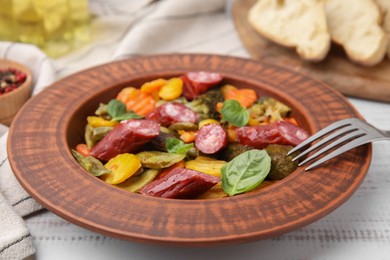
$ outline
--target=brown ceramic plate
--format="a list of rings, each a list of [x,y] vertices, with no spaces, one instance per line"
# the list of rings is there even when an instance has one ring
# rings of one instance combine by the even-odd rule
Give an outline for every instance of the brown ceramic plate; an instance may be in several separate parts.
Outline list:
[[[233,197],[209,200],[172,200],[143,196],[118,189],[87,173],[72,157],[70,149],[82,140],[87,115],[91,115],[100,102],[106,102],[115,96],[120,89],[126,86],[139,86],[143,82],[161,77],[167,78],[178,75],[186,71],[201,70],[220,72],[225,78],[225,82],[239,86],[253,88],[261,95],[273,96],[291,106],[294,114],[303,127],[312,133],[339,119],[360,116],[342,95],[320,82],[284,68],[252,60],[212,55],[174,54],[133,58],[107,64],[83,71],[58,81],[28,102],[17,116],[10,129],[8,146],[9,160],[19,182],[43,206],[72,223],[109,236],[136,241],[183,245],[209,245],[248,241],[274,237],[306,225],[323,217],[339,206],[349,198],[362,182],[371,161],[371,145],[363,146],[352,150],[314,170],[307,172],[300,168],[282,181],[257,191]]]

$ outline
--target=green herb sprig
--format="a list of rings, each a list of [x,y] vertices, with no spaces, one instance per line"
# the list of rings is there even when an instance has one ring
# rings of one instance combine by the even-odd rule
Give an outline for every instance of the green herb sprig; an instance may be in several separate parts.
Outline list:
[[[235,126],[240,127],[244,126],[248,123],[249,119],[249,112],[245,108],[241,106],[239,102],[235,100],[227,100],[225,101],[224,101],[223,105],[220,111],[222,118],[223,121],[226,121]]]
[[[169,153],[173,153],[186,154],[190,149],[194,147],[194,145],[193,143],[185,144],[182,140],[175,138],[167,138],[166,141],[166,148]]]
[[[110,100],[107,106],[107,110],[108,114],[112,117],[111,121],[118,121],[130,119],[137,119],[142,118],[144,117],[137,114],[132,111],[127,111],[126,108],[125,104],[116,99],[111,99],[113,100]]]

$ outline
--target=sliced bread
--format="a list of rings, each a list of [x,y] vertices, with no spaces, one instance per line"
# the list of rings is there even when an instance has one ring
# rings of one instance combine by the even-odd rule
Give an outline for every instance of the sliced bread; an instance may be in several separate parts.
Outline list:
[[[267,38],[282,45],[295,48],[300,57],[306,60],[313,61],[320,61],[326,57],[330,47],[330,36],[327,29],[326,15],[322,1],[312,0],[259,0],[250,10],[248,16],[248,21],[254,29]]]
[[[386,53],[388,40],[385,33],[380,26],[381,16],[378,7],[373,0],[325,0],[325,7],[329,30],[333,41],[343,46],[349,58],[357,63],[368,66],[374,65],[380,62]]]
[[[387,33],[388,38],[390,38],[390,0],[376,0],[376,2],[381,12],[382,16],[382,26],[383,30]],[[388,45],[387,54],[390,59],[390,42]]]

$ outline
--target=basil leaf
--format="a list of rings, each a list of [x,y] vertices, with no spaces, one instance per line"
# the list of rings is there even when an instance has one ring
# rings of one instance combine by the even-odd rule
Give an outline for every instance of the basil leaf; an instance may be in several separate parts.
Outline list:
[[[73,155],[81,166],[90,173],[95,176],[100,176],[105,174],[109,174],[112,172],[111,171],[103,166],[102,162],[101,162],[97,159],[91,156],[88,156],[84,157],[83,155],[72,149],[72,153]]]
[[[116,117],[122,114],[126,113],[126,108],[125,104],[124,104],[118,100],[114,99],[110,100],[107,106],[107,110],[108,114],[112,117]]]
[[[257,187],[265,178],[268,174],[270,170],[271,166],[271,159],[265,150],[260,150],[254,149],[249,151],[248,151],[241,154],[225,165],[221,168],[222,182],[222,187],[225,192],[230,196],[231,196],[249,191]]]
[[[194,145],[193,143],[187,144],[185,144],[182,140],[175,138],[167,138],[166,141],[166,148],[169,153],[173,153],[186,154]]]
[[[249,118],[249,112],[245,108],[241,106],[239,102],[235,100],[225,100],[220,111],[220,112],[222,116],[222,120],[227,121],[233,125],[239,127],[245,126],[248,122]]]
[[[130,119],[139,118],[143,118],[143,117],[137,114],[136,114],[132,111],[126,111],[126,107],[123,103],[116,99],[111,99],[107,106],[107,110],[108,114],[112,117],[111,121],[118,121]]]
[[[131,119],[139,119],[144,117],[142,116],[137,114],[131,111],[127,111],[127,112],[119,116],[115,117],[112,118],[111,121],[119,121]]]

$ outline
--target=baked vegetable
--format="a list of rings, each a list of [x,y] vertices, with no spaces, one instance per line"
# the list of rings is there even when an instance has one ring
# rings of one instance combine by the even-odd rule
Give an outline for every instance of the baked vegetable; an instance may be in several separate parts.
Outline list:
[[[217,89],[213,89],[203,94],[198,96],[193,100],[190,102],[185,103],[185,105],[197,113],[198,113],[199,117],[200,120],[207,119],[214,119],[218,120],[220,119],[220,115],[218,111],[217,110],[217,104],[224,101],[224,99],[223,95],[221,91]]]
[[[137,156],[141,161],[143,166],[148,168],[155,169],[160,169],[169,167],[174,164],[184,159],[186,156],[185,154],[173,153],[167,153],[156,151],[145,151],[137,154]]]
[[[287,153],[293,148],[292,146],[282,145],[273,144],[266,147],[265,149],[271,158],[271,168],[269,173],[267,177],[272,180],[280,180],[286,177],[292,173],[298,166],[298,161],[291,161],[296,156],[294,155],[287,156]]]
[[[107,162],[107,163],[103,166],[111,171],[111,173],[103,175],[101,178],[106,182],[110,184],[116,184],[120,183],[124,181],[136,173],[141,167],[141,163],[139,159],[133,154],[124,153],[118,155]]]
[[[144,195],[168,198],[221,198],[227,196],[231,196],[262,188],[264,179],[277,180],[286,176],[296,169],[296,163],[291,163],[291,158],[285,155],[290,147],[284,145],[296,145],[308,136],[307,132],[299,126],[298,122],[291,116],[291,109],[284,104],[272,98],[257,98],[257,93],[251,89],[240,89],[228,84],[219,89],[219,83],[223,82],[219,74],[202,72],[193,74],[192,72],[180,77],[153,80],[143,84],[140,90],[131,86],[121,90],[116,99],[111,100],[106,104],[100,104],[94,115],[88,117],[84,137],[85,141],[78,144],[74,156],[83,167],[106,182],[127,191],[140,193]],[[138,110],[139,104],[147,104],[150,97],[161,101],[144,117],[131,110]],[[182,93],[180,87],[181,79],[194,77]]]
[[[269,97],[262,97],[251,107],[250,112],[250,117],[261,123],[271,122],[271,123],[282,120],[286,117],[291,113],[291,108],[286,105],[283,103],[273,98]]]

